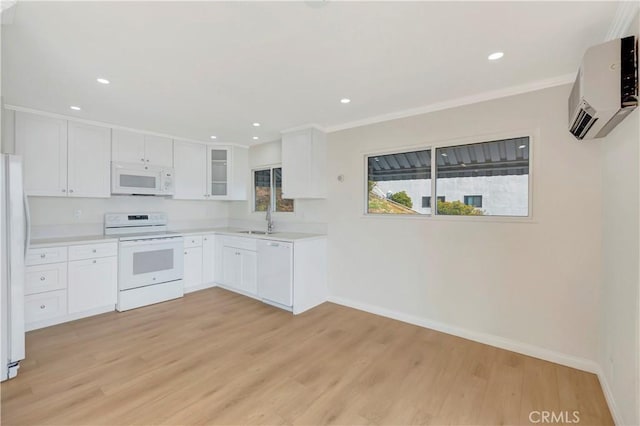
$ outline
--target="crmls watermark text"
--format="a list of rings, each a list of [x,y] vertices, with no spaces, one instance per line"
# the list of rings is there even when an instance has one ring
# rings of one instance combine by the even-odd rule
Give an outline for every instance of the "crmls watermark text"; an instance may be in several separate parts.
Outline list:
[[[565,424],[580,423],[580,411],[562,411],[558,412],[552,411],[531,411],[529,414],[529,421],[534,424],[548,424],[561,423]]]

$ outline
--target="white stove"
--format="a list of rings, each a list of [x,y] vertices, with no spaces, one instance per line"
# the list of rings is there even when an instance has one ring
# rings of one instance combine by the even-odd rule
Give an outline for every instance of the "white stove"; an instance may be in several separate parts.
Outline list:
[[[118,300],[117,311],[123,311],[181,297],[183,296],[183,257],[184,245],[182,235],[167,231],[168,218],[166,213],[110,213],[105,215],[105,235],[119,236]]]

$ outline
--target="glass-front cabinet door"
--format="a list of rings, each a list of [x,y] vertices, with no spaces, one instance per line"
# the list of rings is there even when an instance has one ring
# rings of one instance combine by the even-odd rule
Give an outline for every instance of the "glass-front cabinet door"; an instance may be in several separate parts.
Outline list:
[[[209,152],[210,162],[210,174],[209,189],[211,197],[225,197],[228,195],[229,173],[229,148],[220,148],[212,147]]]

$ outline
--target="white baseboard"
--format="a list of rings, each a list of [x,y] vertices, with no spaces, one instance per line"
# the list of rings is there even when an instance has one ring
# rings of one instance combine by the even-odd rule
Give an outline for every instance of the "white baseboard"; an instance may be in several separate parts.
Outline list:
[[[600,382],[605,398],[614,421],[615,425],[622,425],[627,424],[623,420],[619,412],[611,389],[604,373],[604,372],[600,366],[598,366],[598,370],[596,373]]]
[[[594,361],[542,348],[529,344],[489,334],[462,328],[384,308],[350,300],[341,297],[331,296],[328,301],[338,304],[382,316],[445,333],[504,349],[541,359],[574,368],[592,373],[599,374],[600,366]]]
[[[80,319],[105,313],[115,311],[115,305],[109,305],[77,313],[64,315],[59,317],[49,319],[31,323],[25,324],[25,330],[26,332],[55,325]]]
[[[196,286],[185,288],[184,289],[184,293],[186,294],[206,289],[218,286],[215,282],[211,282],[209,283],[203,283]]]

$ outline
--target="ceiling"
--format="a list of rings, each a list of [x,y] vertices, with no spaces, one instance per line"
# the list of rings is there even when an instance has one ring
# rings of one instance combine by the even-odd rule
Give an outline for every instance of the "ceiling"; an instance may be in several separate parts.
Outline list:
[[[576,72],[582,53],[589,46],[603,41],[616,12],[617,2],[183,2],[17,2],[12,23],[2,27],[2,89],[5,103],[204,141],[216,134],[218,142],[230,142],[248,145],[277,139],[281,130],[311,123],[328,127]],[[502,50],[506,55],[498,61],[487,61],[488,54]],[[111,80],[109,86],[96,83],[98,76]],[[71,104],[83,107],[81,111],[70,111]],[[339,103],[345,97],[353,100],[348,104]]]

